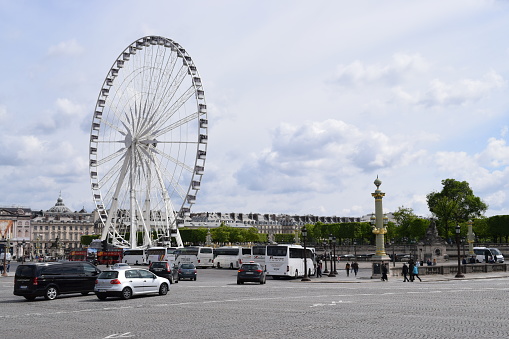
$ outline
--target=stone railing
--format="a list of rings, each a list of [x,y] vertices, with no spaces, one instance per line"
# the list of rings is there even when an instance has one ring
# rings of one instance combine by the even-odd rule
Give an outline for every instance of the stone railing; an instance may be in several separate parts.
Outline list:
[[[461,269],[462,273],[478,273],[501,272],[508,272],[508,264],[501,264],[473,264],[461,265]],[[435,266],[419,266],[419,275],[438,275],[457,274],[458,270],[458,265],[437,265]]]

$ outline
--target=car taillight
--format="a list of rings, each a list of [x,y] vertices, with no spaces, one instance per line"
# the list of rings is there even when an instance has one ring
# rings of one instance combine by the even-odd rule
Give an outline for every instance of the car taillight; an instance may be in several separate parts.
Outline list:
[[[116,279],[114,279],[110,281],[110,284],[121,284],[120,280]]]
[[[170,267],[168,263],[166,263],[166,271],[170,271]]]
[[[197,262],[200,263],[200,259],[198,259]]]
[[[194,271],[195,275],[197,272],[196,268]]]
[[[35,277],[33,279],[33,285],[38,285],[38,279],[39,278]]]
[[[238,272],[244,272],[246,270],[240,269],[239,268]]]
[[[261,273],[263,271],[261,270],[256,270],[256,272]]]

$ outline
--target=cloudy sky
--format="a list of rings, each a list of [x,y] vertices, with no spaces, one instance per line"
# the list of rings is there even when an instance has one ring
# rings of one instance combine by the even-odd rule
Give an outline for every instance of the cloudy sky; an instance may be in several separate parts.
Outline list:
[[[0,70],[0,164],[1,206],[26,206],[35,210],[51,208],[61,192],[66,205],[74,210],[94,208],[89,178],[88,157],[90,126],[97,97],[105,76],[120,52],[135,40],[151,34],[171,38],[184,46],[196,64],[203,80],[208,109],[209,131],[208,155],[202,186],[192,212],[244,212],[360,216],[374,211],[374,179],[379,175],[385,194],[384,209],[387,213],[401,206],[410,207],[419,215],[429,216],[425,198],[428,193],[441,190],[441,180],[448,178],[469,182],[474,193],[490,205],[486,215],[509,214],[509,149],[508,142],[509,76],[509,1],[276,1],[268,0],[246,1],[42,1],[0,0]]]

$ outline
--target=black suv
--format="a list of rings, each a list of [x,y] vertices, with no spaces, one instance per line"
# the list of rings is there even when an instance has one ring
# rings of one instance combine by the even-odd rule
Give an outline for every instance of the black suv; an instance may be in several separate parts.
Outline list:
[[[32,263],[19,265],[16,270],[14,282],[14,295],[22,296],[29,300],[33,300],[38,296],[43,296],[48,300],[54,300],[59,294],[78,293],[85,295],[94,291],[95,282],[100,270],[90,263],[86,262],[56,262],[54,263]]]
[[[240,269],[238,270],[237,279],[237,284],[242,284],[245,282],[258,282],[261,284],[266,284],[266,273],[263,267],[259,263],[252,262],[246,263],[241,265]]]
[[[171,267],[170,263],[167,261],[154,261],[156,262],[151,262],[151,263],[149,267],[149,271],[157,275],[165,278],[169,280],[171,284],[176,283],[178,283],[179,279],[178,278],[178,270],[175,266]]]

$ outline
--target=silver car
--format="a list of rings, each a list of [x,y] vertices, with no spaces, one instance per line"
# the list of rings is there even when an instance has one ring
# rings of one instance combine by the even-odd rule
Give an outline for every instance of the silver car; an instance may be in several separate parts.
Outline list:
[[[139,295],[157,293],[160,295],[166,295],[168,292],[170,287],[170,283],[168,279],[160,277],[145,269],[137,268],[120,268],[113,270],[106,270],[101,272],[97,278],[94,290],[96,295],[100,300],[104,300],[108,297],[119,297],[125,300],[130,298],[135,295]]]

